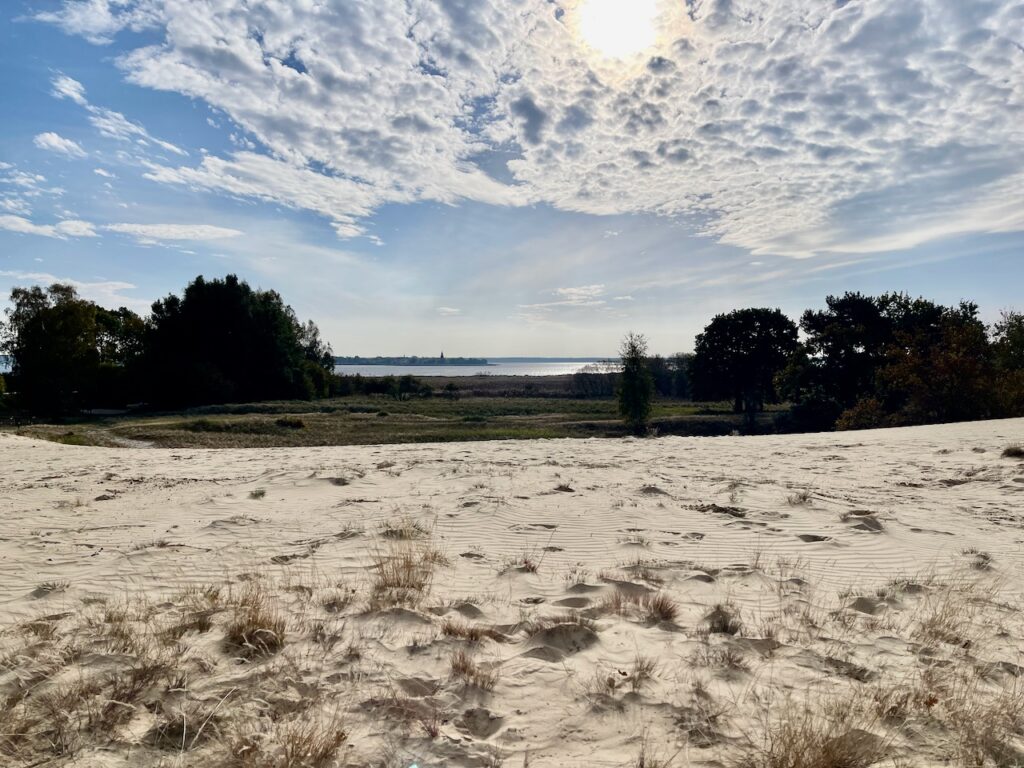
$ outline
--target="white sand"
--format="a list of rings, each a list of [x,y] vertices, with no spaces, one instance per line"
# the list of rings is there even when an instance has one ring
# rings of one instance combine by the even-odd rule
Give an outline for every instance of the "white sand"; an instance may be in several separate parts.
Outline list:
[[[0,625],[11,648],[25,623],[47,615],[63,631],[87,636],[83,617],[100,598],[110,604],[145,599],[155,604],[153,623],[182,612],[179,596],[187,587],[221,583],[236,591],[261,578],[289,620],[285,648],[270,657],[239,663],[218,641],[230,610],[215,613],[210,631],[185,634],[175,652],[189,675],[188,697],[209,703],[229,697],[220,731],[276,720],[278,699],[339,709],[349,737],[332,765],[404,765],[615,766],[635,764],[645,738],[649,754],[682,765],[722,765],[755,753],[793,705],[785,697],[815,702],[920,679],[923,652],[956,666],[1024,665],[1020,606],[1024,592],[1024,462],[1000,456],[1005,445],[1024,440],[1024,419],[907,429],[797,436],[510,442],[260,450],[114,449],[63,446],[0,433]],[[381,525],[404,517],[419,521],[446,558],[418,605],[382,611],[368,606],[374,559],[410,545],[383,537]],[[76,765],[214,765],[225,748],[220,737],[179,755],[140,744],[158,708],[137,705],[134,716],[101,746],[87,737],[67,762]],[[878,723],[867,729],[885,740],[884,752],[922,766],[962,760],[962,739],[940,722],[928,726]],[[955,617],[971,644],[923,638],[920,628],[951,586],[972,612]],[[664,593],[679,606],[674,622],[646,621],[637,605],[620,615],[597,606],[615,592]],[[468,688],[451,677],[449,659],[461,647],[498,676],[492,692]],[[445,617],[499,628],[508,640],[470,643],[441,634]],[[521,622],[571,610],[595,619],[594,631],[572,625],[537,635]],[[744,624],[736,637],[699,631],[717,603],[730,603]],[[638,654],[658,661],[652,678],[633,687],[628,681]],[[27,666],[8,659],[0,670],[0,700]],[[331,614],[320,603],[340,583],[353,602]],[[102,666],[102,651],[69,663],[80,676]],[[330,647],[310,641],[310,628],[321,622],[339,641]],[[984,680],[986,696],[1015,685],[1009,674]],[[898,588],[875,592],[898,578],[926,585],[920,594]],[[421,717],[409,711],[435,714],[440,733],[430,737]],[[536,573],[512,566],[524,559],[537,565]],[[990,569],[979,561],[972,548],[991,556]],[[250,693],[271,709],[241,702]],[[978,599],[998,587],[998,603]],[[1011,733],[1007,750],[1022,747]]]

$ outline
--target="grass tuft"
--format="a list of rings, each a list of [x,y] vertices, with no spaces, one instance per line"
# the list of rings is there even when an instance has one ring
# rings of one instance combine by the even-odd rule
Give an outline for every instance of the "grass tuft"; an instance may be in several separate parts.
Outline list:
[[[276,609],[264,588],[256,582],[250,582],[234,607],[232,617],[225,628],[224,643],[228,651],[243,659],[251,659],[274,654],[285,645],[286,621]]]

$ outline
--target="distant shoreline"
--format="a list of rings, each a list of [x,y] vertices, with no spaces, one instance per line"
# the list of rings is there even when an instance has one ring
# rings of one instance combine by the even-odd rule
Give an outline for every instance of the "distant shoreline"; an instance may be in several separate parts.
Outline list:
[[[334,359],[335,365],[380,366],[401,366],[405,367],[428,366],[486,366],[491,365],[486,358],[437,358],[412,356],[414,357],[375,357],[371,358],[357,357],[336,357]]]
[[[484,367],[493,368],[505,365],[554,364],[587,364],[613,362],[615,358],[603,357],[493,357],[487,358],[449,357],[381,357],[335,356],[335,366],[420,367]]]

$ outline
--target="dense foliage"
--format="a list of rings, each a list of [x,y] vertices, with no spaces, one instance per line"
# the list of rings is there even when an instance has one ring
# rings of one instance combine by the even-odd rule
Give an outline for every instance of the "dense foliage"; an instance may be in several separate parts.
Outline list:
[[[841,297],[827,297],[825,310],[805,312],[800,323],[806,339],[777,378],[782,394],[793,402],[792,427],[799,429],[849,429],[981,419],[1024,414],[1024,324],[1020,314],[1008,313],[989,330],[979,318],[977,305],[965,301],[953,307],[894,293],[873,297],[850,292]]]
[[[2,338],[3,348],[12,358],[12,376],[21,407],[35,414],[54,415],[92,408],[144,402],[163,407],[265,399],[309,398],[328,394],[333,357],[312,322],[301,324],[276,292],[255,290],[231,274],[224,279],[207,281],[200,276],[187,287],[182,297],[172,295],[154,304],[152,315],[146,320],[126,308],[110,311],[79,297],[71,285],[13,289]]]
[[[618,404],[619,412],[628,426],[637,433],[645,433],[650,413],[653,394],[653,381],[647,359],[647,341],[642,335],[629,333],[622,343],[620,353],[622,368],[619,379],[618,392]]]
[[[108,310],[80,298],[71,285],[55,284],[49,287],[13,288],[10,297],[11,307],[6,312],[8,320],[2,335],[3,348],[12,358],[11,377],[20,396],[21,405],[31,411],[44,414],[57,414],[75,410],[86,405],[99,406],[125,399],[132,388],[129,371],[141,352],[144,324],[139,316],[127,309]]]
[[[735,412],[752,414],[763,409],[766,402],[777,402],[774,378],[797,347],[797,326],[778,309],[756,308],[739,310],[716,316],[700,335],[696,336],[695,353],[691,367],[694,398],[705,400],[733,400]]]
[[[147,330],[143,364],[151,402],[163,406],[173,406],[275,399],[307,399],[328,394],[327,376],[334,363],[330,349],[321,341],[317,327],[311,322],[303,325],[275,291],[255,290],[232,274],[221,280],[207,280],[198,276],[185,290],[182,297],[172,295],[154,303]]]

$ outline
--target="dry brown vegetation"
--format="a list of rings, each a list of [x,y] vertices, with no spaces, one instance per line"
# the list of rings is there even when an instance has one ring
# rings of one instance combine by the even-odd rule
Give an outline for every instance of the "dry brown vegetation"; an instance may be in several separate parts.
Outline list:
[[[257,577],[238,585],[194,587],[157,604],[139,598],[82,607],[78,612],[25,622],[0,634],[0,754],[20,765],[70,758],[122,739],[143,712],[152,722],[135,737],[155,754],[203,753],[210,768],[329,768],[350,751],[350,730],[340,702],[315,682],[300,698],[280,698],[296,664],[359,665],[361,638],[342,625],[304,618],[302,606],[318,606],[304,591]],[[753,676],[760,651],[740,648],[746,630],[730,604],[716,605],[689,629],[697,638],[691,662],[714,680],[732,674],[750,681],[743,698],[717,702],[707,683],[697,678],[678,713],[678,726],[696,748],[714,749],[735,768],[862,768],[912,752],[920,738],[960,768],[1016,765],[1024,737],[1024,691],[1015,680],[1024,670],[1007,663],[984,661],[996,625],[1014,613],[970,580],[895,582],[874,591],[878,598],[906,606],[882,628],[874,617],[842,610],[784,611],[755,620],[759,637],[803,642],[810,626],[834,638],[890,630],[919,645],[922,662],[916,671],[880,676],[841,658],[829,661],[833,682],[826,693],[801,694]],[[499,696],[500,662],[482,662],[476,651],[487,641],[504,644],[533,639],[554,628],[571,627],[600,636],[598,624],[578,611],[532,617],[508,633],[483,623],[441,616],[422,642],[456,642],[448,656],[448,683],[459,696]],[[438,559],[427,543],[401,542],[369,571],[368,601],[412,592],[414,606],[424,601]],[[662,685],[657,657],[637,653],[631,665],[597,672],[580,691],[594,706],[622,708],[624,692],[651,696]],[[382,713],[415,734],[438,740],[455,713],[435,695],[445,683],[411,697],[393,692],[382,700]],[[668,593],[614,590],[601,602],[600,614],[678,622],[683,615]],[[256,686],[227,682],[198,696],[192,688],[217,662],[194,649],[217,636],[227,664],[267,665]],[[677,756],[647,745],[642,746],[635,765],[671,765]],[[312,592],[338,601],[336,616],[360,609],[349,589]],[[117,663],[92,672],[82,662],[97,649],[116,655]],[[305,645],[300,655],[284,660],[290,648]],[[287,640],[289,622],[297,632]]]
[[[470,686],[486,691],[492,691],[497,682],[498,676],[496,672],[484,669],[466,649],[458,649],[453,654],[450,661],[451,674],[455,678]]]
[[[228,651],[242,658],[270,655],[280,650],[285,645],[286,620],[274,605],[270,596],[262,585],[257,582],[250,582],[245,587],[237,602],[233,607],[231,619],[225,628],[224,641]]]
[[[611,716],[647,702],[660,707],[670,700],[674,732],[630,742],[631,765],[666,768],[701,754],[734,768],[862,768],[900,762],[927,743],[930,753],[959,768],[1000,768],[1018,765],[1024,752],[1024,670],[1007,658],[1005,637],[1024,635],[1014,606],[993,596],[999,564],[981,550],[965,549],[955,576],[895,580],[875,588],[849,588],[832,597],[815,594],[795,560],[773,563],[758,554],[757,577],[776,582],[770,607],[758,612],[744,602],[744,616],[726,593],[720,603],[696,604],[678,588],[681,576],[722,570],[689,562],[657,565],[659,583],[637,575],[656,566],[643,560],[603,573],[604,586],[585,585],[587,572],[574,569],[566,582],[597,593],[584,608],[554,612],[519,606],[519,621],[505,625],[483,620],[487,600],[431,600],[436,577],[451,563],[434,545],[432,528],[397,518],[378,529],[381,544],[359,576],[325,574],[280,580],[256,573],[229,583],[192,586],[160,602],[137,597],[92,601],[74,610],[26,621],[0,634],[0,759],[21,766],[68,762],[101,750],[136,750],[145,765],[192,755],[209,768],[328,768],[402,764],[379,759],[385,747],[378,739],[364,750],[367,717],[383,719],[398,741],[444,744],[453,728],[487,741],[489,724],[521,679],[506,688],[500,655],[515,658],[532,649],[535,664],[560,665],[577,682],[568,688],[591,709]],[[856,654],[883,635],[910,648],[897,672]],[[796,658],[804,669],[818,669],[811,690],[796,689],[771,666]],[[630,662],[615,664],[603,656],[623,631],[645,639]],[[398,661],[380,653],[381,638],[396,645],[416,670],[433,667],[433,676],[398,674]],[[654,651],[664,637],[684,648],[685,678]],[[482,765],[511,765],[495,743],[472,758]],[[687,757],[668,745],[681,740],[688,745]],[[107,660],[98,667],[87,661],[97,653]]]
[[[1002,451],[1002,456],[1008,458],[1013,458],[1024,459],[1024,444],[1016,443],[1008,446]]]

